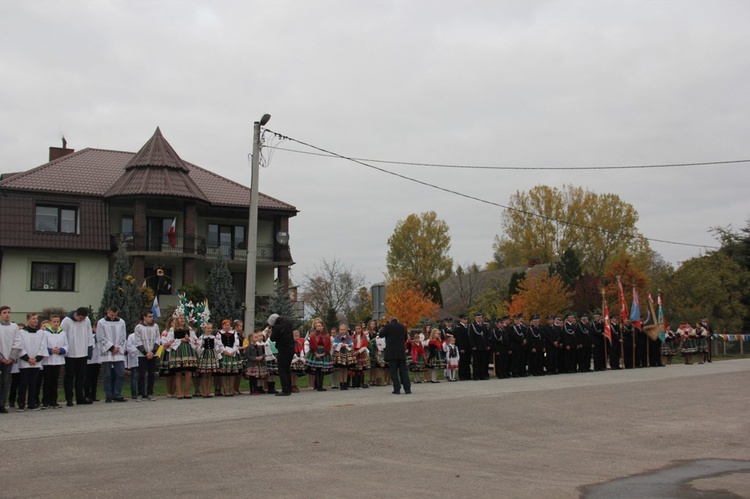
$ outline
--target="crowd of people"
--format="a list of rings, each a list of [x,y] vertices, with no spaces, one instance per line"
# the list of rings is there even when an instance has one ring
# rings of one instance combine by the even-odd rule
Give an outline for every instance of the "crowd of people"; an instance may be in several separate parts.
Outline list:
[[[711,329],[705,317],[692,328],[686,321],[674,332],[668,326],[662,338],[649,338],[639,322],[621,324],[614,316],[607,328],[601,315],[585,316],[547,317],[544,325],[538,315],[532,315],[527,326],[523,314],[501,317],[491,324],[478,312],[473,321],[461,314],[456,323],[449,317],[439,326],[426,325],[412,334],[394,318],[382,327],[373,321],[327,329],[320,318],[313,319],[311,329],[302,335],[288,319],[272,313],[265,329],[258,328],[246,335],[241,321],[223,320],[217,328],[209,322],[195,330],[178,309],[161,330],[150,311],[146,311],[130,336],[116,306],[109,307],[105,316],[92,325],[86,308],[79,308],[62,317],[54,315],[40,324],[38,314],[27,314],[25,325],[10,322],[10,307],[0,305],[0,413],[8,413],[8,406],[19,411],[62,408],[58,400],[59,376],[64,365],[63,386],[66,406],[85,405],[98,401],[100,369],[106,403],[127,401],[122,391],[127,369],[130,373],[130,398],[136,401],[153,401],[156,374],[165,379],[166,397],[179,400],[223,396],[274,394],[284,396],[299,392],[299,379],[307,379],[307,389],[316,391],[360,389],[393,385],[393,393],[411,393],[411,383],[434,383],[495,378],[511,378],[670,365],[673,356],[683,356],[686,364],[710,362]],[[241,391],[242,379],[248,380],[246,392]]]

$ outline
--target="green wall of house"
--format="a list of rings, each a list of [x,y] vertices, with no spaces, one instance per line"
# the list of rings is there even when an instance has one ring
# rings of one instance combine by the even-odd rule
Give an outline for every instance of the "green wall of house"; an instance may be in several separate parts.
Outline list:
[[[7,250],[3,251],[0,287],[0,304],[11,306],[12,320],[19,322],[25,322],[26,313],[39,312],[44,308],[55,307],[71,310],[80,306],[90,306],[96,311],[99,306],[109,270],[109,259],[104,255],[87,255],[81,252],[59,253],[52,253],[45,251],[23,250]],[[31,274],[32,262],[55,263],[75,263],[74,291],[31,291]]]

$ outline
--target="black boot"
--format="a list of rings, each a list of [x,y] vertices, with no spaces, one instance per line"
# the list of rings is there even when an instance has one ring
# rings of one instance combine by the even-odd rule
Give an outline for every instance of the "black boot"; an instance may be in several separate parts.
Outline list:
[[[318,391],[328,391],[323,386],[323,373],[320,371],[316,371],[315,376],[315,389]]]
[[[268,390],[267,393],[270,394],[274,394],[278,393],[275,389],[275,382],[268,381],[270,382],[267,382],[268,386]]]
[[[340,388],[343,392],[343,390],[348,390],[348,382],[349,381],[340,383]]]

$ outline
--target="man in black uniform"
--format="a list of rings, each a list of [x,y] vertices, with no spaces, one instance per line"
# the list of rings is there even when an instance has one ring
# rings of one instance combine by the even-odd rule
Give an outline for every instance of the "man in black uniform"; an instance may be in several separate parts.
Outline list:
[[[293,335],[293,327],[289,320],[276,314],[272,314],[268,319],[268,323],[272,328],[270,339],[276,344],[279,375],[282,391],[275,394],[278,396],[289,396],[292,394],[291,373],[291,364],[295,350],[295,341]]]
[[[389,323],[385,325],[378,335],[385,339],[386,343],[384,351],[384,359],[388,364],[390,369],[393,386],[393,394],[400,394],[402,384],[406,394],[411,394],[411,383],[408,372],[406,361],[406,357],[405,344],[408,338],[408,332],[405,326],[399,323],[397,318],[393,317]]]
[[[628,318],[621,327],[621,333],[623,341],[623,357],[625,369],[631,369],[635,367],[634,342],[634,336],[633,325]]]
[[[606,371],[606,362],[605,341],[607,341],[604,335],[604,323],[600,313],[594,313],[593,320],[590,324],[590,333],[592,341],[592,352],[595,371]]]
[[[592,342],[590,332],[590,326],[588,316],[584,314],[581,318],[577,325],[576,332],[577,340],[579,345],[577,363],[578,372],[591,372],[591,352]]]
[[[547,323],[542,329],[542,335],[544,340],[545,356],[545,362],[544,362],[546,374],[558,374],[558,357],[560,342],[560,329],[555,326],[555,322],[553,316],[549,315],[546,317]]]
[[[564,368],[563,372],[568,373],[575,373],[579,346],[576,334],[576,322],[573,314],[568,314],[563,325],[563,331],[561,335],[561,342],[563,346]]]
[[[610,320],[610,324],[612,339],[612,343],[609,348],[609,357],[610,369],[615,370],[620,369],[621,347],[621,335],[619,321],[617,317],[612,317]]]
[[[540,325],[540,319],[539,315],[532,315],[530,325],[527,329],[526,335],[528,356],[527,355],[528,371],[532,376],[539,376],[544,375],[544,340],[542,336],[542,331]]]
[[[526,327],[523,323],[523,318],[522,314],[516,314],[513,319],[514,323],[510,327],[509,335],[510,337],[510,357],[512,377],[527,377],[525,359],[526,351]]]
[[[464,313],[459,316],[459,323],[455,329],[456,346],[458,347],[460,353],[458,375],[459,373],[459,380],[471,380],[471,362],[472,364],[471,346],[469,342],[469,331],[468,318]]]
[[[479,312],[475,314],[475,322],[469,326],[469,339],[471,348],[473,375],[473,380],[485,380],[489,379],[488,368],[488,357],[490,349],[489,341],[489,332],[487,326],[484,322],[483,314]]]
[[[647,367],[648,359],[647,350],[648,338],[641,325],[644,318],[642,316],[641,322],[633,324],[633,334],[636,346],[635,359],[635,367],[639,368],[643,367]]]
[[[491,330],[489,338],[493,359],[495,374],[498,379],[503,379],[509,377],[510,372],[508,351],[510,342],[505,322],[506,316],[496,320],[496,326]]]
[[[444,320],[444,325],[441,331],[441,339],[444,343],[449,336],[454,336],[453,318],[449,317]]]

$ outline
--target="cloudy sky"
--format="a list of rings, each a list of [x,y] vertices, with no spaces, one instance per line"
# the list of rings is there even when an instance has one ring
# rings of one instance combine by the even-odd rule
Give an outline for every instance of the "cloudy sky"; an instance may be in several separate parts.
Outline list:
[[[648,237],[698,245],[716,244],[708,229],[714,226],[744,227],[750,216],[748,163],[659,169],[574,171],[563,167],[670,164],[750,159],[748,128],[750,113],[750,3],[745,1],[360,1],[19,1],[0,1],[0,172],[22,171],[46,162],[48,146],[59,145],[63,133],[70,147],[137,151],[158,126],[182,158],[249,186],[253,122],[270,112],[270,130],[345,156],[407,162],[492,166],[552,166],[560,170],[445,169],[372,163],[384,169],[499,204],[507,204],[512,193],[539,185],[581,185],[598,193],[615,192],[640,212],[639,230]],[[325,259],[336,258],[364,275],[369,285],[383,278],[388,239],[399,219],[433,209],[450,227],[454,262],[483,264],[491,259],[493,237],[499,232],[502,209],[392,176],[348,161],[276,150],[260,174],[260,191],[296,206],[301,212],[291,223],[294,280],[300,281]],[[653,248],[674,265],[701,253],[702,248],[651,242]],[[310,151],[293,141],[272,141],[282,148]]]

